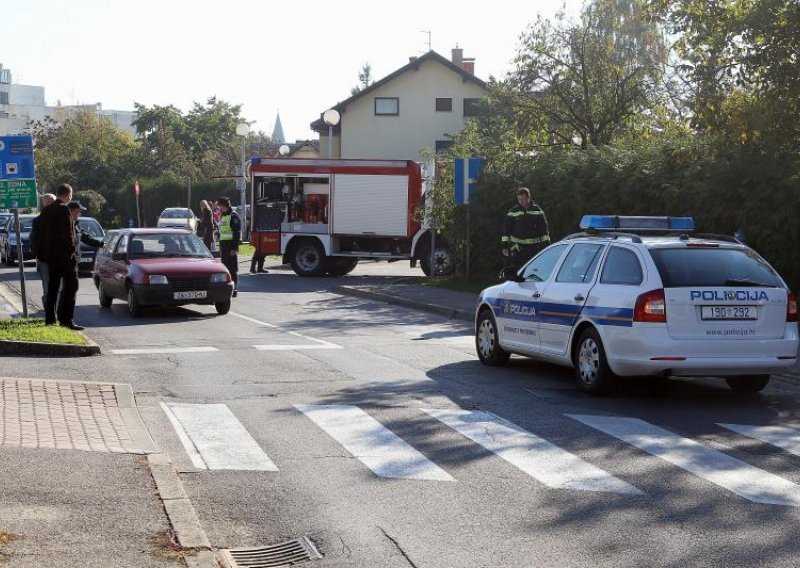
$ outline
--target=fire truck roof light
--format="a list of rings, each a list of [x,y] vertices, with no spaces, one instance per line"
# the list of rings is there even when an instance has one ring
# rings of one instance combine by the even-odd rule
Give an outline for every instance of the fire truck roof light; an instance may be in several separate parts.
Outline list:
[[[695,230],[694,218],[690,217],[631,216],[597,215],[584,215],[580,222],[580,228],[584,230],[607,231],[611,230],[634,231],[683,231],[690,232]]]

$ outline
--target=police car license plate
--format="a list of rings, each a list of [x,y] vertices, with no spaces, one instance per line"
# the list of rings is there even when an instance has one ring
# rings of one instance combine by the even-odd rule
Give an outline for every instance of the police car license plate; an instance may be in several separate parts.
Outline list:
[[[207,291],[184,291],[182,292],[174,292],[173,295],[174,299],[178,300],[189,299],[203,299],[207,297]]]
[[[758,319],[758,310],[757,306],[701,306],[701,320],[754,320]]]

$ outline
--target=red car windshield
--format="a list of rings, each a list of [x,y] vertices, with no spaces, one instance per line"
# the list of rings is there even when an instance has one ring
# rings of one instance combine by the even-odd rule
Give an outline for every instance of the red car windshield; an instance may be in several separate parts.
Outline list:
[[[136,234],[132,236],[129,246],[129,258],[161,258],[191,257],[212,258],[211,254],[204,244],[196,235],[188,233],[179,233],[155,234]]]

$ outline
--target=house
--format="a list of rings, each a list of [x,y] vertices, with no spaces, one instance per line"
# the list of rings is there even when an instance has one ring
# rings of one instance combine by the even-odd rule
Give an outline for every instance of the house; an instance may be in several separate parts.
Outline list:
[[[410,59],[409,63],[347,99],[331,107],[340,113],[340,121],[333,129],[332,157],[351,158],[374,158],[419,160],[421,148],[430,148],[438,151],[446,149],[451,143],[449,136],[459,132],[469,117],[477,115],[478,101],[488,93],[487,84],[474,75],[474,59],[463,58],[463,50],[455,47],[452,51],[452,61],[433,51]],[[312,129],[320,134],[320,153],[327,157],[329,148],[329,128],[321,118],[310,124]]]

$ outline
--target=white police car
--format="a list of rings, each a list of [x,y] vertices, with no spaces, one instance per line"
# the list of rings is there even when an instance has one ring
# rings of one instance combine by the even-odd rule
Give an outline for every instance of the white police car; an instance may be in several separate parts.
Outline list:
[[[580,226],[587,232],[571,235],[541,251],[506,282],[483,290],[476,311],[476,347],[480,360],[487,365],[504,365],[512,352],[574,367],[577,380],[583,389],[594,394],[609,390],[615,376],[671,375],[724,377],[734,391],[757,392],[766,386],[770,374],[780,372],[796,363],[798,347],[797,300],[774,269],[759,255],[735,239],[718,235],[694,234],[694,219],[685,217],[584,216]]]

